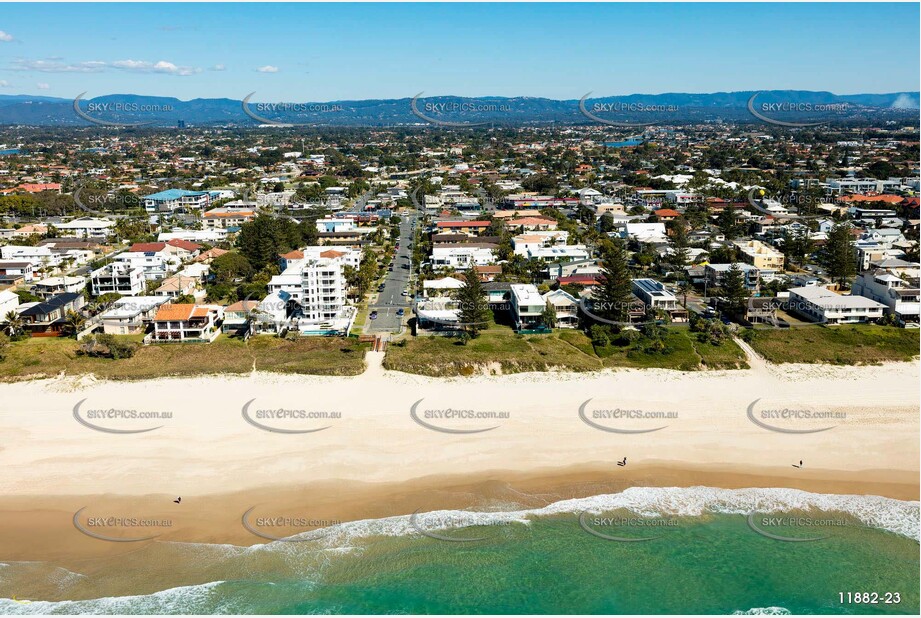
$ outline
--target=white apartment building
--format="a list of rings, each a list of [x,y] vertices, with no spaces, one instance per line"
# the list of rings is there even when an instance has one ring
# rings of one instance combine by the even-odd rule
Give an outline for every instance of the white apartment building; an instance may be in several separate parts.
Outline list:
[[[361,255],[360,251],[343,248],[331,249],[327,247],[307,247],[280,257],[285,271],[269,280],[268,289],[270,294],[286,293],[299,306],[294,319],[302,331],[323,331],[313,327],[324,324],[339,324],[351,312],[347,304],[348,286],[344,270],[347,265],[356,268],[360,265]],[[335,330],[343,330],[340,324]]]
[[[760,241],[756,240],[749,240],[745,241],[737,241],[732,244],[741,252],[743,261],[754,266],[760,270],[765,270],[782,271],[784,267],[784,257],[783,253]]]
[[[126,264],[132,268],[140,268],[146,280],[160,279],[177,270],[181,263],[181,259],[173,253],[164,250],[156,252],[126,251],[115,256],[114,262]]]
[[[867,271],[859,274],[852,287],[852,294],[861,296],[886,305],[889,313],[893,314],[901,321],[907,323],[919,323],[919,313],[921,292],[918,276],[903,278],[891,270],[881,268]]]
[[[898,178],[891,178],[887,180],[880,180],[873,178],[848,178],[838,179],[828,178],[825,184],[827,194],[832,194],[839,195],[847,193],[866,193],[870,192],[879,193],[886,193],[892,191],[897,191],[902,185],[902,179]]]
[[[436,246],[432,248],[431,261],[433,268],[446,267],[458,270],[465,270],[474,265],[483,266],[495,263],[495,254],[492,248],[479,246],[472,244]]]
[[[541,247],[528,251],[527,257],[557,263],[589,260],[590,254],[585,245],[560,245],[558,246]]]
[[[143,269],[128,262],[113,262],[91,272],[91,283],[93,295],[97,296],[108,293],[115,293],[125,296],[138,296],[145,291],[146,280]]]
[[[142,202],[147,212],[170,212],[181,209],[186,210],[199,210],[210,206],[211,200],[209,192],[183,190],[179,189],[171,189],[142,197]]]
[[[831,324],[850,323],[857,323],[877,320],[883,316],[886,305],[862,296],[848,295],[840,295],[824,287],[810,286],[811,287],[790,288],[788,306],[791,311],[810,318],[815,321]]]

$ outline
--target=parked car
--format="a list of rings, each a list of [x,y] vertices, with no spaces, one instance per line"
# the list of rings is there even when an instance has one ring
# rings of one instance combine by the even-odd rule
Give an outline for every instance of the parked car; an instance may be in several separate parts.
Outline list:
[[[375,310],[370,313],[369,318],[372,320],[377,319],[378,315],[378,312]]]
[[[405,312],[403,308],[399,308],[396,313],[397,316],[402,316],[406,313]]]

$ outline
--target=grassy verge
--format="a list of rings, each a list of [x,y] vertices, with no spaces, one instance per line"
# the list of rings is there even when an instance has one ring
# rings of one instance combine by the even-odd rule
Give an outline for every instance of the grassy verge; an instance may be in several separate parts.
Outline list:
[[[874,364],[890,361],[910,361],[919,354],[919,330],[873,325],[842,325],[838,326],[821,326],[785,329],[756,330],[750,342],[754,350],[771,363],[823,363],[843,365]]]
[[[548,335],[517,336],[507,327],[493,326],[465,345],[456,339],[442,336],[407,338],[405,346],[389,345],[383,366],[388,369],[434,376],[448,376],[471,375],[487,367],[501,367],[502,373],[511,373],[557,369],[569,371],[590,371],[605,368],[662,368],[690,371],[706,368],[732,368],[747,367],[744,353],[733,341],[726,341],[721,347],[698,343],[686,329],[669,329],[666,339],[666,351],[659,353],[648,353],[628,346],[622,347],[614,345],[596,350],[587,336],[579,330],[558,330]]]
[[[167,376],[190,376],[210,374],[243,374],[254,370],[322,375],[356,375],[364,370],[363,354],[367,346],[353,339],[316,337],[307,337],[291,341],[267,336],[254,336],[247,342],[221,336],[211,344],[175,344],[142,346],[132,358],[119,360],[92,358],[77,355],[78,342],[67,338],[35,338],[12,343],[4,350],[5,358],[0,363],[0,380],[9,381],[64,375],[91,375],[109,379],[150,379]]]

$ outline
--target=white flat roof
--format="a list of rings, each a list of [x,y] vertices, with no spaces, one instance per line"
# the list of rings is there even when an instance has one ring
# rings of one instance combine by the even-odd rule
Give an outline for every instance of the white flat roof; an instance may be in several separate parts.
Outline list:
[[[822,308],[831,309],[842,309],[846,308],[857,309],[885,308],[887,306],[862,296],[848,295],[840,295],[824,287],[816,286],[791,288],[788,290],[791,294],[795,294]]]

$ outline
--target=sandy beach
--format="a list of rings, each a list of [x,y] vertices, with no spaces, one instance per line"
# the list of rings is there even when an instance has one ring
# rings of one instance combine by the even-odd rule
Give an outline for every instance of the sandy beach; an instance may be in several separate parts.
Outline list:
[[[246,545],[268,542],[241,525],[241,518],[289,517],[292,523],[271,528],[271,534],[283,536],[333,523],[446,508],[498,510],[507,504],[541,506],[560,499],[616,492],[632,486],[790,487],[821,493],[880,495],[903,500],[918,500],[919,456],[919,363],[864,367],[770,366],[753,359],[752,370],[688,373],[659,370],[627,370],[588,374],[545,374],[439,379],[383,371],[373,355],[365,375],[338,378],[265,374],[117,383],[68,378],[0,385],[0,518],[0,561],[47,560],[68,564],[131,551],[149,542],[102,542],[75,529],[74,517],[91,532],[126,539],[154,536],[159,540]],[[156,526],[92,526],[92,521],[112,517],[141,519]],[[124,411],[168,413],[141,419]]]

